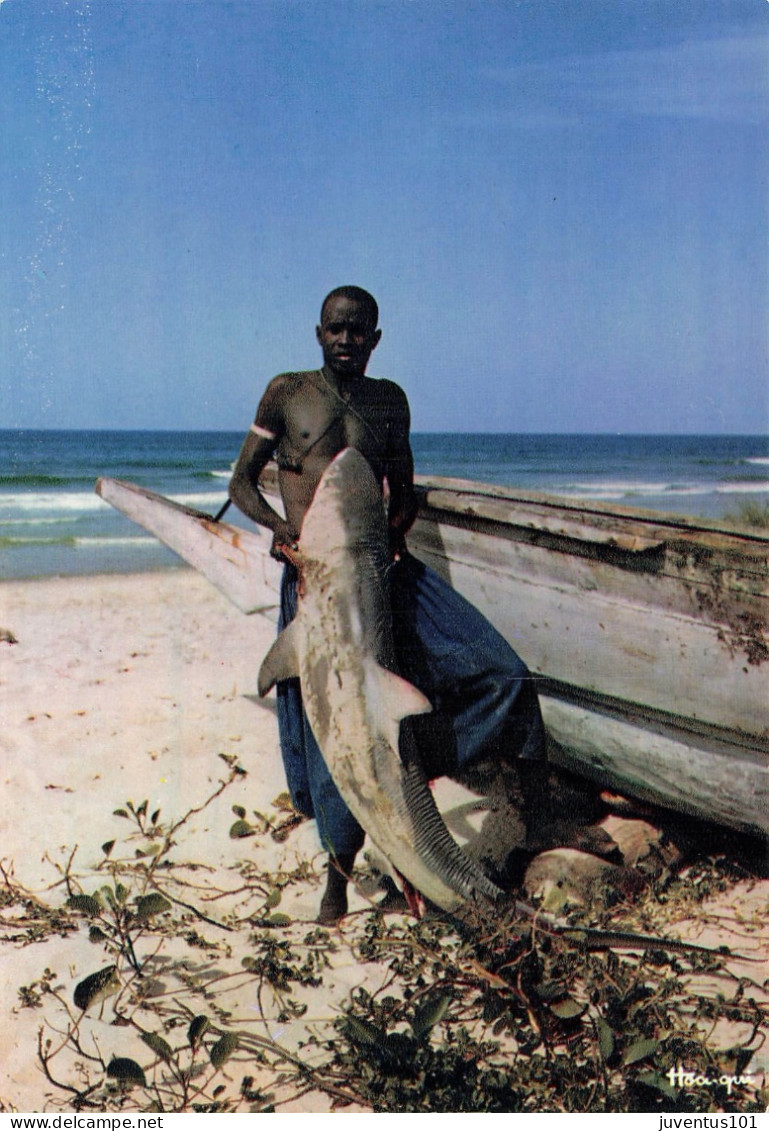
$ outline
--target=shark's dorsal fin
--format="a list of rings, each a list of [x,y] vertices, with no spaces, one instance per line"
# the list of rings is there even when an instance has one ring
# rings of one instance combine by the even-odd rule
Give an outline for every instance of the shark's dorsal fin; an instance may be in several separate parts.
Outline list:
[[[299,676],[299,658],[297,648],[298,632],[296,626],[296,621],[292,621],[279,635],[272,645],[261,666],[258,677],[258,692],[261,697],[265,696],[277,681]]]

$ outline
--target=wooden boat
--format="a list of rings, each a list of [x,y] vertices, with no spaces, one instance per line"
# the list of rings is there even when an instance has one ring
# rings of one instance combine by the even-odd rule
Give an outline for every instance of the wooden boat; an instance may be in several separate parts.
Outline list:
[[[409,537],[410,550],[440,573],[487,616],[537,675],[544,715],[556,760],[624,793],[755,835],[769,833],[769,538],[718,524],[599,504],[585,506],[549,496],[465,481],[418,478],[419,517]],[[269,557],[270,535],[255,528],[241,529],[179,505],[134,485],[102,478],[96,488],[100,496],[157,537],[207,577],[246,613],[263,612],[276,605],[281,568]],[[266,469],[265,491],[277,494],[275,471]]]

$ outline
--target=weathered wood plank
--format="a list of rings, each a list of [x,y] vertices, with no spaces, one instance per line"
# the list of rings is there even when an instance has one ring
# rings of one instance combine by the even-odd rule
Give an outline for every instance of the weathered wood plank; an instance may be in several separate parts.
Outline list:
[[[769,663],[751,663],[754,648],[761,645],[749,631],[738,632],[718,619],[711,620],[709,608],[693,614],[660,605],[651,580],[581,559],[578,566],[545,549],[503,541],[455,527],[441,527],[438,541],[433,530],[415,530],[411,540],[415,552],[482,611],[519,652],[534,671],[589,690],[678,715],[758,735],[768,733]],[[602,575],[612,571],[615,589],[602,584]]]
[[[661,529],[651,522],[642,524],[620,521],[614,526],[604,517],[592,522],[593,516],[583,515],[579,522],[569,513],[565,519],[557,508],[552,512],[499,500],[467,494],[455,497],[445,491],[431,491],[422,496],[420,515],[426,522],[446,527],[451,526],[493,536],[501,540],[527,543],[572,556],[592,558],[629,572],[667,576],[708,586],[715,584],[722,589],[735,589],[769,598],[769,540],[755,537],[728,536],[709,532],[695,538],[695,531],[672,527]]]
[[[548,534],[569,540],[622,549],[635,554],[663,548],[666,541],[662,538],[631,530],[618,530],[607,524],[594,523],[588,526],[583,519],[561,510],[550,510],[490,496],[433,489],[426,493],[425,509],[445,516],[458,515],[465,519],[478,519],[493,522],[530,535]]]
[[[769,766],[765,757],[695,735],[641,725],[630,715],[622,719],[545,695],[541,696],[542,711],[548,732],[558,745],[551,753],[552,759],[573,768],[602,784],[661,805],[700,817],[705,815],[719,823],[752,834],[769,835]]]
[[[594,538],[596,532],[607,531],[635,533],[644,538],[687,541],[723,552],[735,551],[741,555],[755,554],[765,567],[769,543],[765,532],[737,528],[725,522],[645,510],[616,503],[578,500],[491,484],[449,478],[416,476],[417,491],[424,509],[434,506],[447,512],[467,513],[467,509],[484,500],[494,500],[504,504],[500,513],[520,505],[527,513],[552,516],[559,515],[584,527],[588,538]]]

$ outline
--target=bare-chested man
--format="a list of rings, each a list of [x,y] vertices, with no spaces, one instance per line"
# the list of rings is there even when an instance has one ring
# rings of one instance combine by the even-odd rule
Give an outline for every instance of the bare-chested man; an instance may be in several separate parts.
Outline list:
[[[364,374],[371,354],[380,340],[377,305],[372,296],[357,288],[347,287],[334,292],[325,300],[316,334],[323,353],[324,365],[319,371],[280,374],[269,384],[257,411],[256,420],[244,444],[230,486],[230,497],[250,518],[274,531],[273,554],[280,558],[280,546],[295,542],[320,478],[329,462],[345,447],[354,447],[365,455],[381,482],[386,477],[390,493],[390,520],[393,531],[406,529],[414,515],[413,464],[409,440],[409,408],[404,392],[393,382],[368,378]],[[258,487],[258,476],[274,454],[278,465],[280,490],[286,513],[285,521],[268,504]]]
[[[378,306],[372,296],[358,287],[339,287],[325,298],[316,332],[324,359],[321,370],[281,374],[268,385],[242,449],[230,485],[230,497],[249,518],[273,531],[272,554],[277,558],[300,539],[303,519],[325,468],[342,449],[353,446],[365,455],[389,496],[388,511],[394,561],[391,578],[395,644],[401,673],[423,691],[434,707],[433,713],[413,722],[429,775],[455,775],[481,757],[517,759],[530,817],[542,819],[544,738],[536,693],[525,665],[481,615],[442,580],[406,551],[405,536],[415,516],[409,406],[404,393],[395,383],[365,376],[370,357],[380,339]],[[321,838],[330,855],[327,885],[318,917],[320,922],[335,922],[347,911],[346,883],[364,835],[337,792],[302,709],[298,679],[278,683],[278,717],[282,754],[294,807],[317,820]],[[285,520],[271,507],[259,489],[259,475],[273,455],[278,465]],[[283,573],[280,630],[296,613],[296,573],[289,563]]]

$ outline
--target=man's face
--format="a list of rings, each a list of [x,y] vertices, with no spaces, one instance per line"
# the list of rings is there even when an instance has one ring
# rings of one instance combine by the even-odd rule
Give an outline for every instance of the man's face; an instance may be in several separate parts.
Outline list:
[[[366,305],[355,300],[338,296],[329,300],[322,313],[321,325],[316,328],[317,339],[323,351],[324,365],[336,375],[342,377],[360,376],[364,373],[371,354],[380,340],[381,333],[371,321],[370,313]]]

